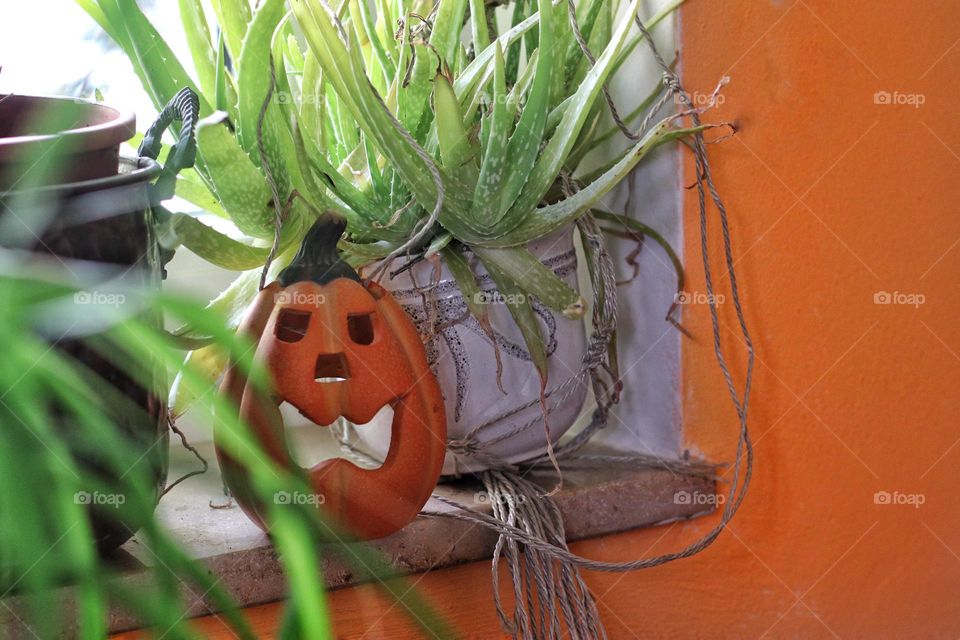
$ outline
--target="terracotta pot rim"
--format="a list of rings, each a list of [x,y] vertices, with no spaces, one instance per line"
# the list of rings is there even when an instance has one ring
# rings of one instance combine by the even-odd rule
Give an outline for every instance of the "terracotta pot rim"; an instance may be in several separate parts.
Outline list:
[[[113,115],[109,120],[91,125],[69,129],[54,133],[0,137],[0,160],[21,153],[24,148],[34,145],[46,143],[64,137],[71,137],[77,141],[73,151],[87,151],[104,149],[119,145],[133,137],[136,132],[136,119],[133,111],[122,111],[90,100],[61,96],[19,94],[0,94],[0,102],[10,99],[26,103],[43,103],[66,102],[93,107],[97,110],[109,112]]]

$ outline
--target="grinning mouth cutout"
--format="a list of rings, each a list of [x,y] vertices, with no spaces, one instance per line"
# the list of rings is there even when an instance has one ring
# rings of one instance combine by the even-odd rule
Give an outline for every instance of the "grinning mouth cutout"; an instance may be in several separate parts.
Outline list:
[[[308,471],[328,460],[342,458],[366,470],[374,470],[383,466],[379,454],[373,459],[350,457],[344,455],[334,432],[311,421],[306,425],[298,416],[310,420],[300,412],[296,406],[289,402],[284,402],[280,407],[281,413],[285,414],[284,423],[290,425],[286,430],[289,441],[289,451],[298,466]],[[366,424],[353,425],[353,428],[365,431],[371,439],[385,444],[387,452],[392,444],[392,424],[394,416],[394,408],[388,403]]]

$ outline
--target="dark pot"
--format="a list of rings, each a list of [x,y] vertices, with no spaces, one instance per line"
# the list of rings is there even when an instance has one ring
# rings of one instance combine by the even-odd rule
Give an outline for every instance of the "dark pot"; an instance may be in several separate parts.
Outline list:
[[[112,123],[105,130],[95,126],[77,131],[91,131],[85,151],[96,168],[76,166],[76,154],[65,159],[70,175],[105,173],[99,177],[35,188],[28,191],[0,191],[0,218],[12,215],[23,221],[43,220],[41,231],[21,235],[17,247],[66,259],[90,261],[119,267],[125,284],[159,289],[163,271],[156,233],[157,198],[169,196],[169,188],[158,189],[154,183],[162,179],[167,185],[180,167],[169,164],[163,169],[155,160],[159,137],[171,120],[181,119],[185,122],[179,145],[188,151],[171,155],[192,164],[193,134],[198,109],[195,94],[181,92],[179,102],[168,107],[146,136],[153,148],[141,149],[141,158],[116,158],[116,144],[129,137],[126,125],[132,126],[132,116],[121,126]],[[150,477],[158,500],[166,481],[168,461],[168,426],[165,405],[167,383],[158,362],[125,362],[97,347],[98,335],[56,341],[56,347],[90,370],[103,392],[105,408],[139,458],[130,477]],[[131,537],[139,526],[123,518],[113,505],[87,500],[98,545],[103,551],[117,547]],[[77,463],[100,477],[104,486],[111,486],[111,478],[117,477],[98,458],[95,448],[74,449]],[[141,319],[161,328],[162,318],[151,312]],[[86,294],[77,294],[77,305],[97,303]],[[98,105],[85,104],[102,114],[118,112]],[[63,421],[58,428],[75,431],[76,426]],[[0,166],[4,160],[4,141],[0,139]],[[72,130],[64,135],[87,135]],[[84,307],[78,306],[77,315],[84,314]],[[6,149],[30,142],[20,141]],[[92,487],[86,495],[96,495]]]
[[[103,105],[75,98],[28,96],[13,94],[0,94],[0,192],[17,188],[17,184],[39,158],[55,155],[58,161],[43,179],[45,184],[78,182],[116,175],[118,171],[120,144],[130,139],[136,132],[134,114],[121,112]]]

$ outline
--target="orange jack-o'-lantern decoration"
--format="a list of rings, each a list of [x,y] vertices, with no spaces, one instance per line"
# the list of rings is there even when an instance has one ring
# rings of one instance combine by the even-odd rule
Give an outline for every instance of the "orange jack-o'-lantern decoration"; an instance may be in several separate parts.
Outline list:
[[[340,259],[335,245],[345,227],[343,221],[327,214],[311,228],[297,256],[275,281],[259,292],[239,330],[257,343],[255,359],[264,364],[272,376],[272,394],[250,386],[238,367],[229,367],[220,390],[237,404],[240,414],[272,459],[292,470],[297,467],[287,445],[279,405],[285,400],[316,425],[328,426],[341,417],[355,424],[367,424],[385,405],[393,408],[392,439],[388,454],[380,469],[365,470],[344,459],[327,460],[307,470],[318,506],[359,538],[377,538],[393,533],[414,519],[429,497],[438,480],[444,458],[446,429],[444,404],[437,381],[429,369],[420,336],[399,304],[378,283],[362,281],[354,270]],[[217,452],[226,483],[243,509],[262,528],[266,528],[264,508],[253,498],[245,471],[223,451],[218,441]],[[218,425],[216,439],[221,440],[223,427]]]

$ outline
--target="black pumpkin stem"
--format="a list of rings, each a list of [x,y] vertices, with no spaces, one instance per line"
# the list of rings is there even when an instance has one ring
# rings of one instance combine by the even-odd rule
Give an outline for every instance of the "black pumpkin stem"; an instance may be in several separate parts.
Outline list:
[[[296,255],[289,265],[279,273],[278,281],[284,288],[297,282],[312,281],[322,285],[339,278],[346,278],[361,282],[360,278],[356,271],[341,258],[337,245],[346,227],[346,221],[340,216],[329,212],[321,215],[307,233]]]

